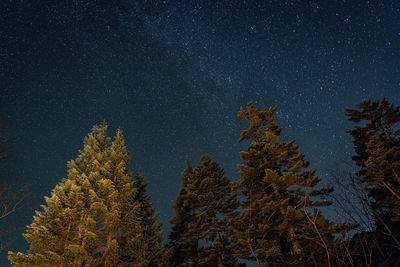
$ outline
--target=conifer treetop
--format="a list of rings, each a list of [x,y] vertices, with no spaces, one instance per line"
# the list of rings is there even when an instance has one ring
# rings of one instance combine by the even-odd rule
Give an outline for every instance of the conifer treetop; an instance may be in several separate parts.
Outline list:
[[[132,180],[132,173],[127,169],[130,159],[121,129],[118,130],[113,140],[106,135],[108,125],[104,122],[99,125],[95,125],[90,133],[84,139],[84,148],[80,150],[77,158],[68,162],[68,178],[61,181],[53,190],[50,197],[45,197],[46,205],[42,205],[43,211],[37,211],[32,224],[28,226],[24,235],[31,247],[26,254],[9,252],[9,258],[13,266],[160,266],[167,261],[168,256],[162,244],[162,231],[150,202],[150,197],[146,195],[146,184],[140,179]]]

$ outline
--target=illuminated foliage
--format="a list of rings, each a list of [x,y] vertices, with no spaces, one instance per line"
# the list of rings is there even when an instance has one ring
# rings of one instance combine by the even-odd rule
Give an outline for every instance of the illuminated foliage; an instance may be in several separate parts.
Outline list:
[[[160,248],[161,237],[154,218],[149,218],[153,213],[149,199],[145,197],[145,186],[140,179],[132,180],[132,175],[127,168],[130,158],[126,149],[122,132],[118,131],[113,142],[106,135],[107,125],[94,126],[92,131],[84,140],[84,148],[80,153],[77,159],[68,162],[68,178],[61,181],[53,190],[50,197],[45,197],[46,205],[42,205],[43,211],[37,211],[32,224],[28,226],[24,236],[31,246],[26,254],[9,252],[9,258],[13,266],[145,266],[161,264],[159,255],[142,253],[140,244],[152,238],[148,235],[155,235],[154,241],[151,245],[156,249]],[[153,224],[153,231],[143,230],[152,228],[147,223]]]
[[[304,155],[300,153],[294,141],[280,142],[279,138],[281,131],[274,118],[275,107],[268,110],[258,110],[253,103],[249,103],[246,108],[239,111],[238,116],[249,123],[249,128],[242,131],[240,141],[248,141],[250,146],[239,154],[245,163],[238,165],[240,177],[237,186],[239,193],[244,199],[242,203],[243,210],[240,220],[240,226],[237,232],[239,239],[238,256],[243,259],[257,261],[259,265],[286,266],[313,264],[328,266],[332,236],[335,231],[333,223],[323,217],[317,208],[330,205],[325,199],[331,192],[332,188],[314,189],[320,181],[313,170],[308,170],[308,163],[304,161]]]

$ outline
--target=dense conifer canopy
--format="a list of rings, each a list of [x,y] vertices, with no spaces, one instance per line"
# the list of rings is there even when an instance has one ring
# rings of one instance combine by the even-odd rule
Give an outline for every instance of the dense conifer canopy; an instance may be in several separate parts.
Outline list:
[[[93,127],[92,131],[84,140],[84,148],[80,153],[77,159],[68,162],[68,178],[61,181],[51,193],[51,197],[45,197],[46,205],[42,205],[43,211],[37,211],[32,224],[28,226],[24,235],[30,245],[27,254],[10,252],[9,259],[14,266],[149,266],[161,265],[164,251],[160,244],[161,240],[161,233],[148,197],[145,193],[145,185],[142,178],[137,178],[134,182],[128,167],[130,159],[124,141],[122,133],[119,129],[112,143],[106,135],[107,125],[104,123]],[[149,250],[143,251],[143,243],[150,244],[155,251]]]
[[[360,110],[355,110],[351,109],[347,110],[348,120],[359,124],[355,128],[348,131],[352,136],[356,154],[353,158],[357,164],[361,169],[359,174],[364,184],[368,187],[370,194],[374,201],[373,208],[380,212],[385,212],[385,208],[396,209],[394,212],[398,212],[400,197],[400,130],[400,112],[399,107],[395,107],[389,103],[385,98],[380,102],[374,102],[368,101],[362,102],[359,106]]]
[[[268,110],[258,110],[254,103],[249,102],[246,109],[239,110],[238,116],[249,123],[249,128],[242,131],[240,141],[249,141],[250,143],[246,151],[239,153],[245,163],[238,165],[240,177],[236,187],[244,198],[242,205],[243,210],[240,220],[240,227],[237,232],[239,240],[238,254],[241,259],[254,260],[261,264],[277,266],[289,266],[320,263],[328,264],[327,251],[327,243],[332,240],[331,234],[335,232],[332,222],[323,217],[317,208],[330,205],[326,198],[333,188],[314,189],[320,181],[313,170],[306,169],[310,163],[304,162],[304,155],[299,152],[294,140],[280,143],[279,138],[281,131],[274,118],[275,107]]]
[[[236,211],[238,204],[236,197],[232,192],[231,183],[224,173],[224,171],[217,162],[213,161],[205,154],[200,160],[200,165],[193,170],[190,166],[190,162],[187,160],[187,167],[182,176],[182,187],[175,202],[175,214],[171,222],[173,226],[170,237],[174,252],[171,259],[175,264],[183,266],[237,266],[237,260],[233,254],[234,247],[233,220],[237,216]]]
[[[371,209],[373,213],[375,229],[373,232],[365,233],[372,244],[371,246],[372,264],[379,265],[383,262],[389,266],[396,266],[400,264],[400,111],[399,107],[395,107],[385,99],[381,101],[365,101],[358,105],[358,109],[347,109],[348,120],[357,124],[354,128],[348,131],[353,138],[353,142],[356,154],[352,158],[360,168],[357,174],[361,182],[368,192],[370,198],[368,205]],[[363,250],[363,246],[358,244],[356,238],[353,238],[353,242],[357,244],[359,252]],[[368,263],[363,259],[357,259],[362,263]]]
[[[47,197],[41,211],[36,211],[32,224],[28,225],[24,236],[29,244],[28,252],[9,252],[9,260],[13,266],[182,266],[245,266],[248,261],[263,266],[396,266],[400,264],[400,110],[384,99],[380,102],[365,101],[359,105],[359,110],[347,110],[348,119],[358,124],[348,132],[352,135],[356,154],[353,158],[359,168],[356,178],[362,185],[355,190],[368,192],[370,198],[360,203],[373,212],[372,228],[367,230],[355,225],[335,223],[322,215],[322,207],[329,208],[332,203],[328,200],[334,188],[321,188],[321,180],[310,167],[294,141],[280,141],[281,130],[274,118],[276,108],[259,110],[252,101],[237,114],[249,126],[241,132],[240,141],[248,146],[240,154],[242,161],[238,166],[240,178],[234,183],[226,177],[223,167],[206,155],[202,156],[197,167],[192,168],[190,161],[186,159],[186,167],[181,176],[182,185],[175,201],[168,246],[164,246],[159,215],[152,206],[145,177],[140,173],[133,174],[128,168],[130,158],[121,130],[117,131],[113,140],[106,135],[107,127],[105,123],[95,126],[84,140],[84,146],[76,159],[68,162],[68,177],[61,180]]]

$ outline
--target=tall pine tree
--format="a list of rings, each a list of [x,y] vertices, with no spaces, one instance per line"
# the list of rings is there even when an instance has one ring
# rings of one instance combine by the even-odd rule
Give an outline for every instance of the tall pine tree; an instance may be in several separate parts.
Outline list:
[[[172,252],[170,259],[170,266],[192,266],[192,264],[197,264],[198,260],[198,253],[199,239],[194,236],[185,236],[184,234],[187,229],[187,225],[195,223],[195,211],[189,200],[189,192],[187,188],[188,183],[193,171],[189,158],[186,161],[186,168],[183,172],[181,177],[182,185],[174,204],[174,215],[170,222],[171,224],[171,232],[169,236],[170,241],[169,246]]]
[[[237,184],[238,193],[244,198],[240,223],[237,233],[239,240],[239,244],[237,254],[241,259],[257,261],[259,265],[276,266],[290,266],[311,264],[321,266],[330,266],[330,242],[335,231],[333,223],[322,216],[317,208],[323,206],[331,204],[323,199],[332,191],[332,188],[318,190],[314,188],[320,181],[313,170],[306,170],[309,164],[304,161],[304,155],[299,152],[293,141],[279,142],[279,136],[281,131],[274,119],[275,108],[267,110],[258,110],[254,104],[250,102],[246,110],[242,109],[238,112],[239,117],[249,122],[249,128],[242,131],[240,141],[246,141],[250,142],[247,150],[240,153],[241,157],[245,162],[239,166],[240,179]]]
[[[130,240],[135,240],[135,242],[129,242],[135,250],[134,257],[133,266],[141,267],[150,266],[159,266],[159,265],[167,262],[170,255],[170,250],[165,247],[162,243],[163,239],[162,234],[161,225],[158,221],[159,213],[155,211],[151,204],[150,197],[147,193],[147,185],[146,180],[140,172],[135,178],[135,187],[137,190],[137,195],[133,200],[139,204],[138,218],[140,225],[140,229],[137,237],[134,237]]]
[[[348,120],[358,124],[354,128],[348,131],[353,138],[353,142],[356,154],[353,159],[360,168],[358,172],[358,177],[367,190],[370,198],[370,207],[373,212],[375,220],[375,231],[366,234],[368,238],[368,244],[371,248],[371,256],[373,265],[381,265],[396,266],[400,264],[400,111],[399,107],[395,107],[385,99],[376,102],[366,101],[360,103],[357,110],[349,109],[347,111]],[[359,262],[365,261],[361,256]],[[358,249],[362,250],[363,248],[360,244]],[[357,239],[353,238],[356,244]]]
[[[388,209],[392,212],[400,198],[400,112],[399,107],[395,107],[389,103],[385,98],[380,102],[374,102],[368,101],[362,102],[359,106],[360,110],[347,110],[348,120],[357,123],[363,123],[348,131],[352,136],[356,154],[353,158],[360,169],[358,175],[369,190],[370,197],[373,199],[372,208],[384,216]]]
[[[232,187],[231,183],[224,173],[224,170],[214,161],[206,155],[201,158],[199,166],[192,170],[188,164],[183,176],[183,183],[182,188],[176,202],[175,211],[175,215],[172,220],[173,228],[170,238],[173,242],[175,260],[183,266],[237,266],[237,260],[234,256],[234,232],[232,226],[232,220],[237,217],[236,211],[238,204],[235,196],[232,192]]]
[[[110,145],[110,139],[106,135],[107,126],[104,122],[101,126],[95,126],[90,134],[84,140],[84,147],[77,159],[68,163],[68,178],[61,181],[52,192],[50,197],[45,198],[47,205],[43,205],[43,211],[37,211],[32,224],[28,226],[24,236],[31,245],[27,254],[9,252],[9,259],[14,266],[131,266],[136,263],[139,257],[138,249],[133,245],[141,242],[142,238],[140,234],[142,225],[140,212],[142,204],[137,199],[139,193],[131,174],[127,168],[130,160],[121,131],[117,132],[114,140]]]
[[[43,211],[37,211],[32,224],[28,226],[24,236],[30,245],[28,254],[10,252],[9,259],[14,266],[68,266],[94,265],[98,262],[94,254],[95,249],[103,244],[97,232],[97,224],[94,218],[95,207],[101,204],[98,200],[97,194],[92,186],[101,174],[98,166],[102,166],[106,163],[104,155],[108,149],[110,140],[106,135],[106,125],[94,126],[92,131],[84,140],[85,146],[76,160],[68,162],[68,179],[63,179],[51,193],[51,197],[45,197],[46,205],[42,205]]]

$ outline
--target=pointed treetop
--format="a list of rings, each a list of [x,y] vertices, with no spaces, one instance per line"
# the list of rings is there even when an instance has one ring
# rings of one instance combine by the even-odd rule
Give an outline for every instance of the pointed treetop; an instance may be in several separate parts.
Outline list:
[[[90,147],[96,151],[100,150],[107,146],[110,142],[110,138],[108,136],[107,138],[107,133],[108,125],[104,122],[101,124],[94,125],[90,133],[84,138],[84,142],[85,146],[84,147],[84,151],[89,147]]]
[[[97,124],[92,127],[92,130],[90,134],[88,135],[106,135],[108,128],[108,126],[106,122],[104,121],[101,123]]]
[[[117,150],[120,151],[126,156],[128,155],[127,148],[125,144],[124,136],[121,129],[117,129],[119,130],[117,131],[113,141],[111,145],[111,150],[113,151]]]
[[[257,138],[255,139],[262,138],[266,133],[270,133],[269,137],[276,136],[280,135],[281,130],[275,121],[274,114],[277,109],[276,107],[271,108],[267,111],[266,109],[258,110],[254,102],[249,102],[247,105],[246,110],[242,108],[240,110],[238,113],[239,118],[247,120],[249,123],[249,129],[243,130],[240,137],[239,142],[246,140],[252,137]]]

